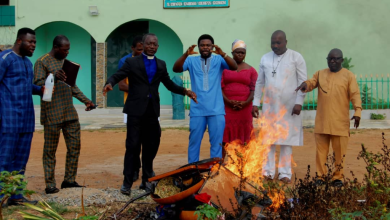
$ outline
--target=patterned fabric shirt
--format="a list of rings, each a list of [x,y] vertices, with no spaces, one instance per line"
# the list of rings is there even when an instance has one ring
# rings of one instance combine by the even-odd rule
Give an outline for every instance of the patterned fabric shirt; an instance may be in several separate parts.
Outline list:
[[[41,94],[41,87],[33,85],[33,67],[31,61],[26,57],[22,57],[13,52],[11,48],[0,53],[0,121],[1,131],[4,133],[25,133],[34,132],[35,126],[35,119],[33,102],[32,98],[32,94]]]
[[[225,111],[224,104],[221,87],[221,83],[222,73],[224,69],[229,69],[229,67],[224,59],[219,55],[213,55],[205,60],[200,56],[191,56],[186,59],[183,66],[183,70],[187,71],[188,69],[191,80],[191,90],[197,94],[198,104],[191,100],[190,117],[199,116],[225,115]]]
[[[50,125],[58,124],[67,121],[78,120],[78,115],[76,110],[73,104],[73,96],[85,104],[91,101],[80,91],[76,84],[73,88],[67,85],[67,84],[59,80],[55,80],[55,86],[54,91],[51,102],[41,101],[41,123],[43,126],[46,122],[49,126]],[[48,54],[45,54],[36,61],[34,68],[34,84],[39,85],[44,85],[46,79],[49,75],[51,73],[55,74],[56,71],[61,69],[63,64],[63,60],[59,60],[53,57]]]

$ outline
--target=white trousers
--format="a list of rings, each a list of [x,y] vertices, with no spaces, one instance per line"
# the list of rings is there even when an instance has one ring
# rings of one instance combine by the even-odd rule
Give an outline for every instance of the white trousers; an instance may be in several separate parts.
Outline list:
[[[124,119],[123,123],[127,124],[127,114],[124,113]]]
[[[290,145],[280,145],[280,151],[279,162],[278,167],[279,179],[286,177],[290,179],[291,179],[292,173],[291,165],[292,151],[292,146]],[[271,145],[270,150],[267,156],[267,161],[263,167],[263,175],[273,178],[275,177],[275,155],[276,145]]]

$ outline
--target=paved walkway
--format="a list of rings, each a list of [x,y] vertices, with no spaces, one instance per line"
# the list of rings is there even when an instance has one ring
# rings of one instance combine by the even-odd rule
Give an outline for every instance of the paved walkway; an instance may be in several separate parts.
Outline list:
[[[76,109],[79,115],[81,127],[82,130],[98,129],[117,128],[125,128],[125,124],[123,122],[123,117],[122,108],[116,108],[98,109],[87,112],[85,111],[83,106],[77,106]],[[168,108],[166,109],[161,109],[161,118],[160,123],[161,127],[165,128],[170,127],[189,127],[189,119],[187,115],[185,120],[172,120],[172,110]],[[361,121],[359,129],[390,129],[390,120],[375,120],[363,119]],[[40,110],[39,106],[35,106],[36,130],[41,130],[44,128],[40,123]],[[307,120],[303,120],[303,126],[307,128],[314,127],[314,119],[309,119]],[[353,126],[353,121],[351,121],[351,129]]]

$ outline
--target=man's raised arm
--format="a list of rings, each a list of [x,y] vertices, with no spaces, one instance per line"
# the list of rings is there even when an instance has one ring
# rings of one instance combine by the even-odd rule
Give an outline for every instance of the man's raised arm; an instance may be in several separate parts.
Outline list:
[[[196,45],[193,45],[188,48],[188,49],[175,63],[173,67],[173,71],[176,73],[180,73],[184,71],[183,67],[185,62],[185,61],[189,55],[198,54],[198,52],[194,52],[194,47],[195,49]]]

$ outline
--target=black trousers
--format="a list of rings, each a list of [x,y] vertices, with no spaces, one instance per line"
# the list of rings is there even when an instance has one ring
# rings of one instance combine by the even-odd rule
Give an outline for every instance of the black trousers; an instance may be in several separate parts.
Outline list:
[[[157,115],[154,111],[150,100],[147,109],[143,116],[127,116],[127,127],[126,150],[124,161],[124,169],[123,173],[124,177],[123,185],[126,187],[132,187],[133,181],[134,172],[139,168],[135,162],[141,151],[141,144],[142,146],[142,181],[146,183],[149,178],[154,176],[153,167],[153,161],[158,151],[161,135],[161,130]]]

